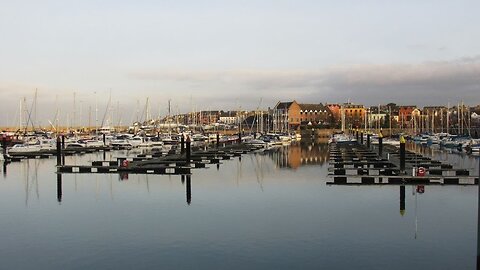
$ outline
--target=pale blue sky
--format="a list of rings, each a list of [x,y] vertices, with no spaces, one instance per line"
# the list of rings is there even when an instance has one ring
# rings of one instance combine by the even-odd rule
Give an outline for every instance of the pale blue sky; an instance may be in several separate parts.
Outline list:
[[[5,102],[0,113],[12,115],[23,95],[31,101],[35,87],[39,89],[39,106],[45,119],[51,119],[55,112],[55,96],[63,97],[62,113],[71,110],[74,90],[84,107],[95,102],[94,91],[103,107],[111,89],[115,103],[119,102],[129,115],[135,109],[138,98],[143,105],[147,96],[152,100],[152,106],[165,105],[169,99],[183,112],[195,106],[199,109],[238,108],[255,108],[263,97],[262,107],[273,106],[277,100],[295,99],[306,102],[341,102],[349,99],[359,103],[377,104],[387,102],[427,104],[466,101],[479,104],[480,76],[480,15],[480,1],[186,1],[0,1],[0,95]],[[163,106],[159,112],[166,113]]]

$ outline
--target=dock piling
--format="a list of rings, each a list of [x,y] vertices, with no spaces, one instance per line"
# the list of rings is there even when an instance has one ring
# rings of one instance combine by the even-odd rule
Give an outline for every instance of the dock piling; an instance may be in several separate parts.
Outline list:
[[[2,154],[5,156],[7,153],[7,144],[6,137],[5,134],[2,138]]]
[[[190,163],[191,159],[191,143],[190,136],[187,136],[186,143],[186,162],[189,163]]]
[[[381,132],[379,135],[378,142],[379,140],[379,146],[378,150],[379,154],[379,157],[382,158],[383,152],[383,136]]]
[[[56,148],[57,164],[57,166],[61,166],[62,165],[61,150],[62,152],[61,145],[61,141],[60,137],[57,137]]]
[[[218,132],[217,131],[216,138],[216,144],[217,148],[220,147],[220,137]]]
[[[406,143],[404,138],[402,135],[400,138],[400,152],[399,150],[400,158],[400,172],[403,174],[405,174],[405,160],[406,154],[405,143]]]
[[[363,132],[360,132],[360,142],[363,146],[364,141],[363,134]]]
[[[182,155],[185,151],[185,139],[183,134],[182,133],[181,140],[181,153]]]
[[[367,143],[366,141],[367,145],[368,150],[370,147],[370,135],[371,137],[370,133],[367,133]]]
[[[64,149],[65,149],[65,135],[62,135],[61,138],[61,148]]]

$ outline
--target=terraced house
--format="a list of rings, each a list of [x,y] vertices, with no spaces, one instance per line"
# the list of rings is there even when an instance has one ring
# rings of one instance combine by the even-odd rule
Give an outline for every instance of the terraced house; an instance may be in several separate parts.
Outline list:
[[[330,126],[331,122],[333,118],[332,113],[329,108],[320,103],[316,104],[299,103],[294,100],[290,102],[278,102],[272,111],[271,116],[272,114],[273,130],[281,132],[285,132],[289,130],[297,130],[303,125],[313,125],[326,127]]]

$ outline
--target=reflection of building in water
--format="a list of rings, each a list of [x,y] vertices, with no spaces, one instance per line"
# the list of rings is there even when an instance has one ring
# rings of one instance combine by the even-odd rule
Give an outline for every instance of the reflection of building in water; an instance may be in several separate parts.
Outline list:
[[[276,151],[271,152],[270,155],[273,160],[281,168],[287,168],[296,169],[301,166],[310,165],[323,165],[328,159],[328,144],[312,144],[298,143],[292,145],[280,148]]]

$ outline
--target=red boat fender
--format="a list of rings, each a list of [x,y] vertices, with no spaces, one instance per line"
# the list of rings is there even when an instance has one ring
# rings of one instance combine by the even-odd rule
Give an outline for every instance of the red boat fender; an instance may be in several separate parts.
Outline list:
[[[416,189],[417,193],[422,194],[425,192],[425,186],[421,185],[418,185]]]

